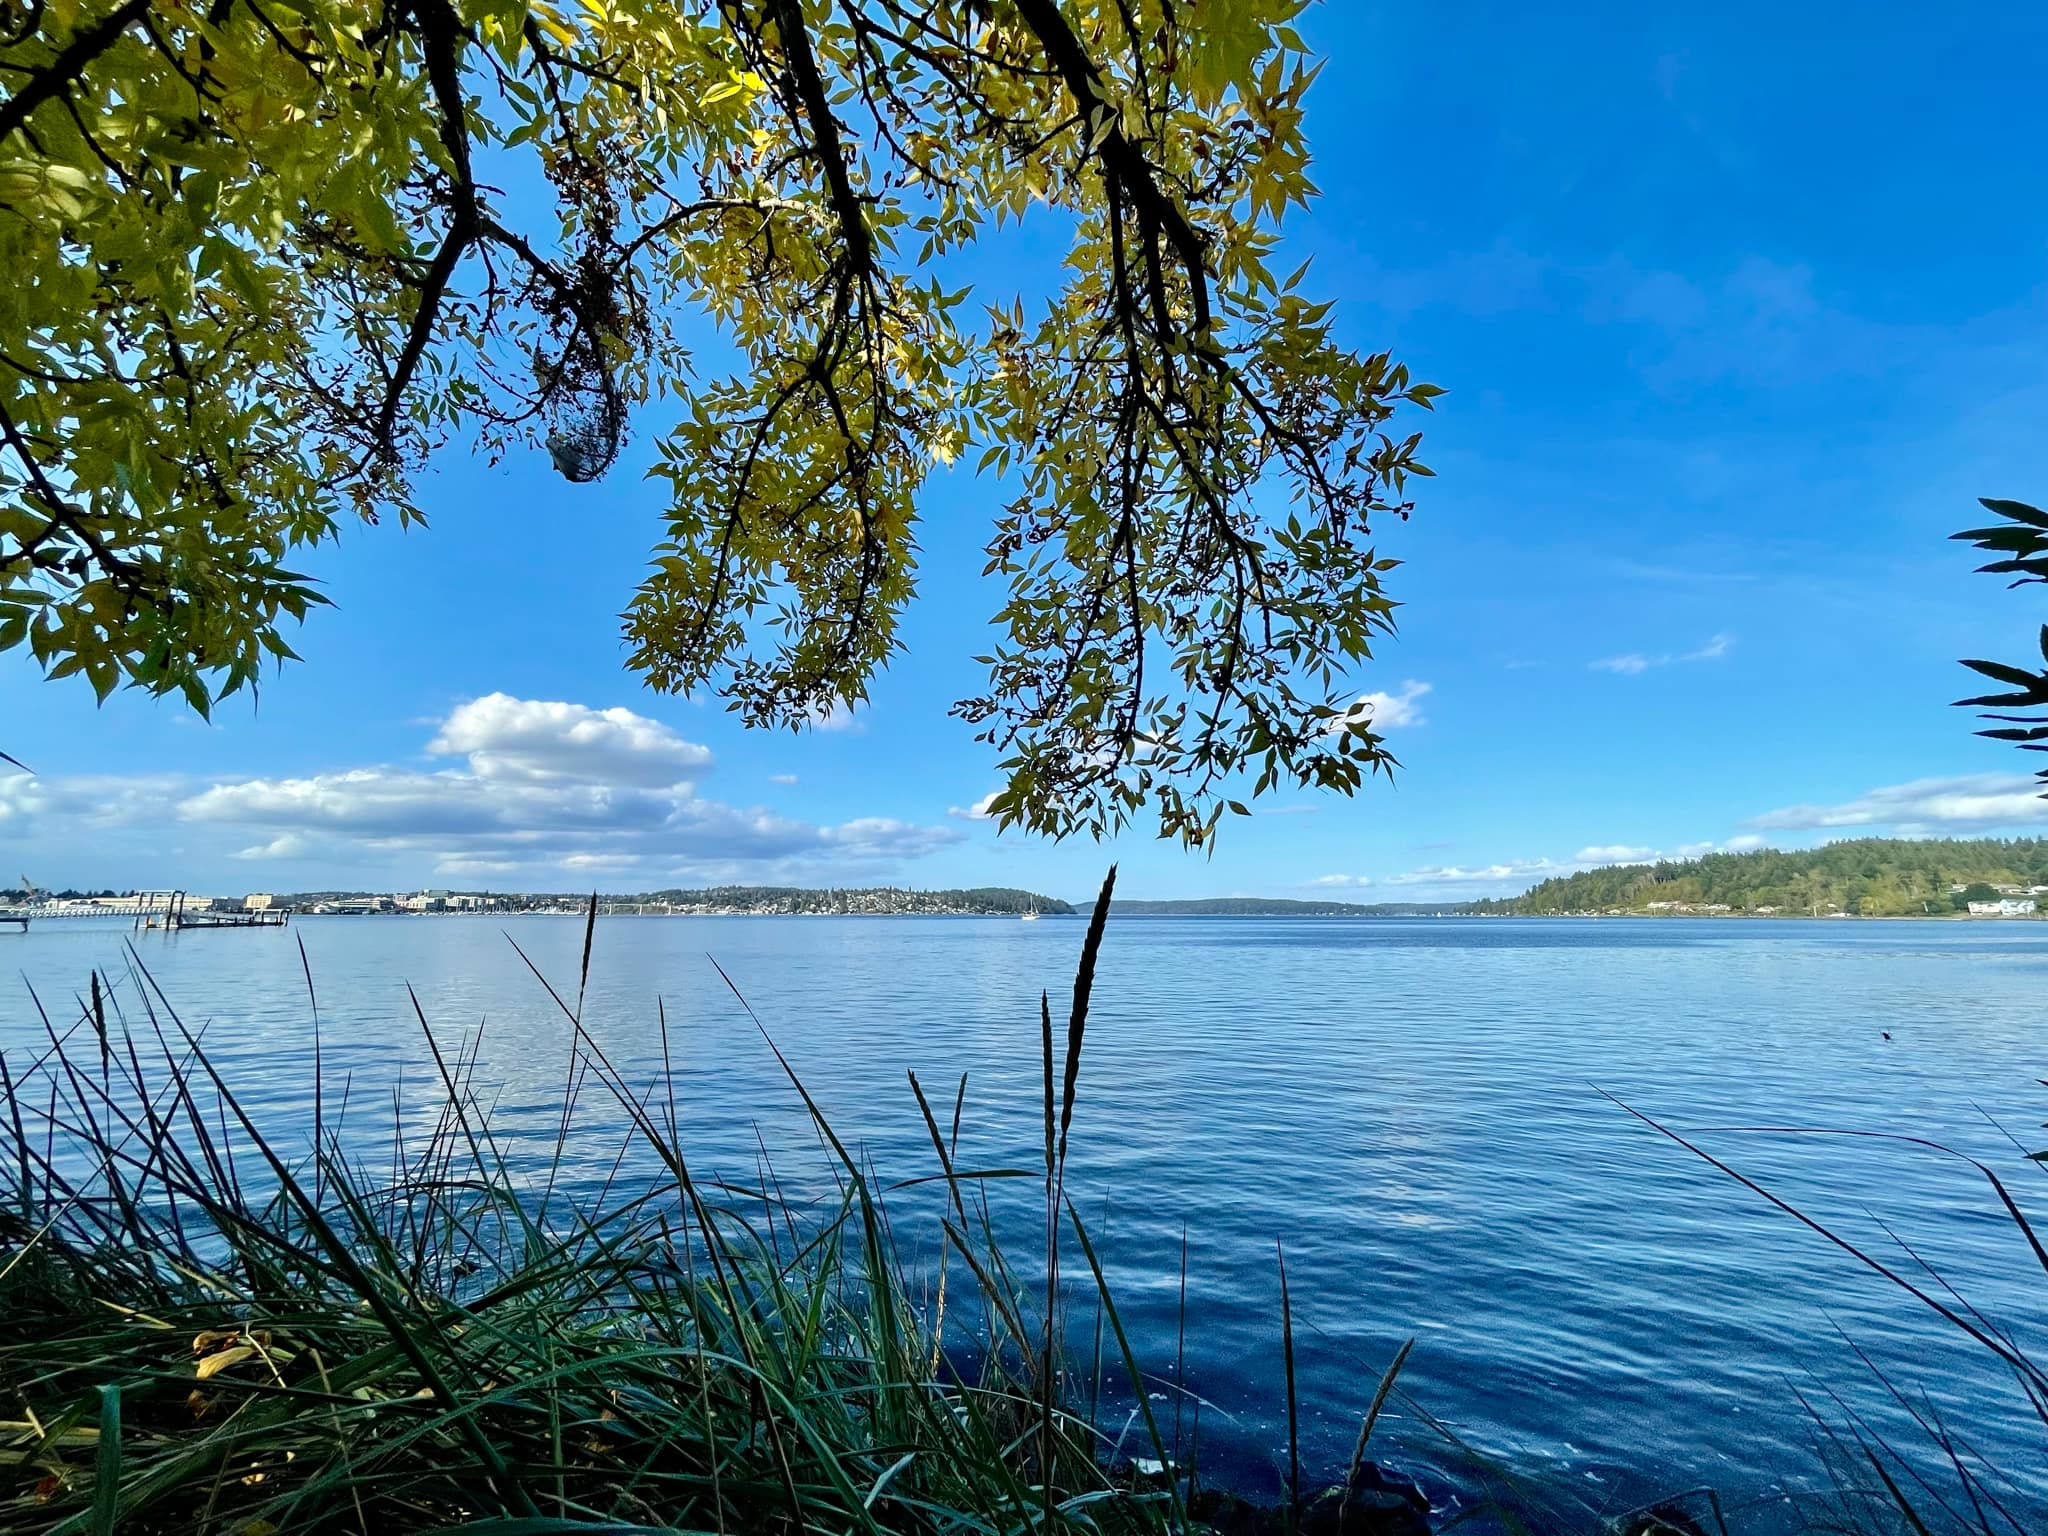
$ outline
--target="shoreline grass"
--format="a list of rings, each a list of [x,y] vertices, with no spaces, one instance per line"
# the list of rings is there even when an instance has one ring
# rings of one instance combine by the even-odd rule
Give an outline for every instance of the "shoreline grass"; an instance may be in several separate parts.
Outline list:
[[[1048,1002],[1045,1167],[964,1171],[955,1165],[961,1098],[948,1134],[917,1083],[948,1211],[935,1295],[898,1255],[882,1193],[766,1033],[837,1166],[838,1201],[822,1220],[789,1208],[766,1167],[758,1189],[701,1183],[690,1168],[672,1095],[628,1083],[580,1022],[590,945],[574,994],[546,985],[577,1045],[570,1076],[597,1080],[665,1177],[644,1187],[610,1178],[591,1200],[560,1194],[572,1080],[553,1160],[536,1181],[517,1179],[474,1088],[475,1046],[450,1054],[426,1031],[443,1102],[424,1142],[394,1137],[394,1167],[373,1173],[341,1141],[332,1087],[316,1076],[313,1145],[295,1157],[272,1144],[161,991],[145,990],[142,1019],[121,1018],[96,977],[77,1023],[22,1072],[0,1065],[9,1113],[0,1196],[0,1385],[14,1404],[0,1434],[11,1469],[0,1526],[73,1532],[455,1531],[530,1536],[553,1531],[1007,1532],[1065,1526],[1120,1534],[1187,1528],[1183,1479],[1141,1477],[1077,1408],[1059,1298],[1062,1239],[1102,1278],[1089,1231],[1063,1185],[1102,918],[1091,924],[1057,1072]],[[1049,1264],[1044,1296],[1029,1296],[998,1247],[982,1189],[993,1178],[1044,1180]],[[1101,1305],[1144,1415],[1150,1460],[1174,1463],[1105,1287]]]
[[[1083,1097],[1088,1014],[1114,870],[1090,919],[1063,1029],[1040,998],[1043,1158],[1035,1167],[962,1169],[956,1157],[967,1084],[938,1104],[909,1076],[934,1155],[930,1176],[883,1189],[756,1018],[833,1165],[836,1193],[822,1216],[785,1199],[765,1154],[753,1187],[699,1179],[688,1160],[662,1018],[663,1070],[651,1084],[630,1083],[582,1025],[594,906],[574,990],[556,987],[527,959],[574,1043],[553,1155],[535,1176],[518,1177],[476,1084],[478,1041],[444,1050],[417,1007],[440,1104],[424,1138],[393,1132],[390,1166],[373,1170],[344,1135],[351,1090],[322,1076],[314,985],[315,1084],[310,1145],[286,1151],[267,1137],[138,959],[139,1006],[125,1015],[98,976],[34,1061],[0,1063],[0,1461],[0,1528],[60,1535],[446,1531],[478,1536],[829,1531],[857,1536],[1008,1536],[1064,1530],[1116,1536],[1405,1536],[1431,1528],[1428,1507],[1368,1459],[1409,1348],[1360,1390],[1361,1433],[1342,1489],[1305,1484],[1294,1410],[1293,1314],[1279,1250],[1290,1499],[1263,1510],[1201,1480],[1202,1402],[1140,1364],[1104,1277],[1096,1238],[1065,1188],[1067,1152]],[[1946,1427],[1920,1418],[1936,1451],[1888,1446],[1861,1422],[1814,1414],[1839,1479],[1810,1529],[2028,1536],[2007,1486]],[[1490,1495],[1447,1522],[1507,1531],[1726,1532],[1723,1509],[1706,1490],[1608,1519],[1523,1488],[1411,1403]],[[595,1193],[571,1199],[561,1187],[576,1095],[594,1080],[631,1135]],[[2016,1373],[2048,1428],[2048,1375],[1957,1296],[1899,1275],[1811,1221],[1808,1225],[1936,1308]],[[1043,1184],[1042,1259],[1027,1282],[999,1243],[988,1188],[1011,1178]],[[889,1196],[929,1184],[945,1238],[934,1266],[899,1253]],[[2045,1271],[2048,1255],[2005,1185],[1979,1164]],[[661,1171],[653,1180],[622,1176],[629,1145]]]

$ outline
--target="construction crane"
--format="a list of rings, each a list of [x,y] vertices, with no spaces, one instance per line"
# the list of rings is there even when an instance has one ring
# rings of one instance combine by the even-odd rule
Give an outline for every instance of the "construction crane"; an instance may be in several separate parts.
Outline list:
[[[38,893],[32,883],[23,875],[23,882],[27,892],[27,900],[20,906],[0,906],[0,924],[14,927],[24,934],[28,931],[31,907]]]
[[[27,875],[24,874],[20,876],[25,893],[24,905],[32,906],[38,904],[39,892]]]

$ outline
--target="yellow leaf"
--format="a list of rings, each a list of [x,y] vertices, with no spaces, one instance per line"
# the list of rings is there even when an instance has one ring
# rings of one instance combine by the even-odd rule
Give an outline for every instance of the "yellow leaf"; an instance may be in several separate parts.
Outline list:
[[[533,6],[528,13],[539,27],[564,46],[572,48],[576,47],[580,40],[574,29],[565,23],[551,6]]]
[[[254,1347],[243,1345],[218,1351],[199,1361],[195,1373],[198,1380],[206,1380],[223,1370],[254,1357],[257,1352]]]

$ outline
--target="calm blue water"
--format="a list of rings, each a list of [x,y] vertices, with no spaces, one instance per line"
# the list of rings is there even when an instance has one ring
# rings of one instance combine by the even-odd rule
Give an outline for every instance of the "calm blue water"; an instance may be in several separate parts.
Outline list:
[[[2048,1512],[2039,1423],[2029,1439],[2019,1389],[1926,1310],[1601,1096],[1600,1088],[1671,1124],[1901,1268],[1922,1259],[2023,1342],[2043,1343],[2043,1278],[1970,1168],[1910,1146],[1724,1129],[1792,1125],[1891,1131],[1944,1140],[2007,1171],[2030,1202],[2047,1191],[2000,1127],[2041,1146],[2048,928],[2027,924],[1126,919],[1112,924],[1082,1070],[1070,1183],[1104,1239],[1119,1304],[1148,1364],[1173,1365],[1182,1230],[1189,1231],[1187,1386],[1204,1399],[1203,1441],[1241,1483],[1275,1489],[1285,1460],[1275,1244],[1284,1242],[1294,1302],[1307,1459],[1318,1470],[1341,1464],[1379,1372],[1404,1337],[1419,1339],[1405,1380],[1413,1399],[1471,1445],[1599,1509],[1706,1482],[1737,1503],[1820,1481],[1798,1392],[1897,1424],[1897,1410],[1841,1340],[1845,1334],[1974,1443],[2029,1471],[2016,1499]],[[962,1166],[1030,1166],[1039,1149],[1036,996],[1047,987],[1060,1021],[1083,926],[1069,920],[601,919],[585,1021],[631,1078],[659,1068],[655,998],[664,1000],[686,1092],[687,1139],[698,1168],[753,1179],[759,1131],[792,1190],[824,1190],[805,1114],[765,1045],[705,957],[718,957],[847,1139],[861,1142],[886,1179],[931,1173],[931,1153],[904,1076],[913,1067],[936,1100],[969,1073]],[[276,1125],[305,1114],[310,1092],[308,1011],[295,936],[304,940],[318,988],[331,1071],[353,1071],[358,1104],[406,1073],[427,1103],[431,1069],[403,983],[446,1042],[485,1024],[478,1078],[499,1088],[498,1126],[552,1144],[568,1047],[562,1018],[506,942],[508,931],[559,984],[573,986],[583,927],[578,919],[302,919],[289,931],[133,935],[140,955],[243,1093]],[[124,969],[124,930],[53,921],[0,941],[0,963],[32,980],[47,1001],[72,996],[93,966]],[[1420,1471],[1441,1495],[1468,1478],[1444,1438],[1402,1405],[1382,1453]],[[573,1143],[583,1178],[603,1178],[619,1140],[594,1098]],[[13,1060],[33,1036],[26,987],[0,986],[0,1044]],[[897,1235],[935,1253],[935,1226]]]

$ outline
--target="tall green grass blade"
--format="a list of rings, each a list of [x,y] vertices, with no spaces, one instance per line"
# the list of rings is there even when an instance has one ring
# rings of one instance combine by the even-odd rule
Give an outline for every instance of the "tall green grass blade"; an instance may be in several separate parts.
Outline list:
[[[1064,1167],[1068,1134],[1072,1123],[1082,1046],[1098,962],[1117,876],[1117,867],[1113,863],[1107,872],[1091,916],[1074,982],[1068,1032],[1067,1053],[1060,1112],[1059,1165]]]
[[[94,1483],[89,1526],[93,1536],[113,1536],[120,1509],[122,1458],[121,1385],[116,1382],[100,1386],[99,1432],[94,1461]]]
[[[1165,1447],[1151,1404],[1149,1388],[1116,1307],[1099,1258],[1078,1211],[1070,1201],[1068,1205],[1069,1218],[1101,1299],[1120,1353],[1156,1459],[1163,1463],[1168,1459]],[[1186,1516],[1177,1488],[1177,1481],[1170,1479],[1168,1485],[1176,1519],[1184,1525]]]

